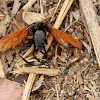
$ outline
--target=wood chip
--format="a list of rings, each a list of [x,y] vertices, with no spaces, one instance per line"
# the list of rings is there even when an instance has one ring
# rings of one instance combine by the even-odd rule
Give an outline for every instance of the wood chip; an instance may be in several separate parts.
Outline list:
[[[96,14],[96,12],[95,12],[93,4],[91,0],[79,0],[81,12],[82,19],[84,23],[86,30],[89,34],[91,38],[94,48],[98,62],[98,63],[100,67],[100,28],[98,20]]]
[[[42,74],[48,75],[52,76],[59,75],[60,71],[59,69],[50,69],[42,68],[28,67],[24,67],[18,70],[12,71],[15,73],[21,73],[19,74],[24,73],[29,73]]]
[[[80,85],[84,83],[82,77],[81,73],[79,72],[77,72],[77,80]]]

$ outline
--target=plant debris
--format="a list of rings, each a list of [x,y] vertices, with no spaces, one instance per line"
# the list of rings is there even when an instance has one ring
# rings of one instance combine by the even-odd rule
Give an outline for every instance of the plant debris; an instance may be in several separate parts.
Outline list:
[[[89,34],[86,30],[85,24],[83,23],[80,6],[81,6],[79,2],[83,0],[50,0],[1,0],[0,3],[0,27],[1,25],[0,32],[0,39],[8,34],[13,32],[33,23],[38,21],[47,23],[49,25],[53,26],[53,27],[62,31],[76,39],[82,42],[83,46],[84,46],[84,50],[81,50],[77,48],[69,46],[67,48],[58,43],[55,38],[51,37],[53,36],[47,32],[46,35],[48,45],[45,45],[45,46],[47,53],[47,58],[43,57],[44,55],[37,50],[35,54],[37,58],[41,59],[42,62],[47,62],[43,65],[37,66],[30,66],[25,62],[18,56],[18,51],[24,47],[32,38],[33,34],[29,32],[29,33],[26,38],[13,49],[10,49],[4,53],[0,52],[0,93],[0,100],[8,100],[6,99],[13,100],[56,100],[54,99],[61,100],[95,100],[99,100],[100,98],[100,71],[97,59],[95,53],[94,48],[93,41],[91,42],[92,39]],[[34,46],[33,44],[30,48],[21,53],[22,57],[23,57],[30,62],[38,64],[40,63],[32,56],[33,48],[34,50]],[[100,21],[100,9],[100,4],[99,0],[89,0],[93,4],[98,21],[98,24]],[[95,32],[97,31],[96,29]]]

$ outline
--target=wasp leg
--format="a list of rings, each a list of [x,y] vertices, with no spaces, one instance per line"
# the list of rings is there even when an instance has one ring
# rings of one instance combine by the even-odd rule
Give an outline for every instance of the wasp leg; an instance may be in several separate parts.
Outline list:
[[[47,56],[47,53],[44,45],[43,48],[44,52],[40,50],[41,53],[45,55],[43,56]]]
[[[31,41],[29,41],[26,46],[25,46],[17,53],[19,54],[28,48],[32,46],[31,45],[34,43]]]
[[[44,54],[47,58],[47,52],[45,48],[45,46],[43,47],[45,54]]]
[[[41,61],[34,55],[36,48],[35,42],[34,44],[34,48],[33,55],[35,59],[39,62]]]
[[[44,65],[44,63],[39,60],[34,54],[36,49],[36,45],[34,43],[34,48],[33,55],[35,59],[39,62],[41,63],[36,65],[36,66],[39,65]],[[42,54],[46,54],[41,51],[41,50],[40,51]]]
[[[45,40],[46,46],[48,44],[47,41],[46,37]]]
[[[43,48],[44,52],[40,50],[41,53],[44,54],[45,58],[47,58],[47,53],[45,47],[43,45]]]
[[[46,51],[45,46],[43,46],[43,50],[44,50],[44,52],[40,50],[41,53],[44,54],[44,57],[47,58],[47,51]],[[41,62],[43,65],[48,65],[48,64],[50,61],[49,62]],[[44,53],[44,52],[46,52]]]
[[[44,52],[40,50],[41,53],[44,54],[46,54]]]
[[[33,41],[31,41],[27,43],[27,45],[22,48],[18,53],[19,56],[27,63],[32,66],[32,65],[34,65],[29,62],[19,54],[28,48],[31,47],[32,43],[33,45]]]

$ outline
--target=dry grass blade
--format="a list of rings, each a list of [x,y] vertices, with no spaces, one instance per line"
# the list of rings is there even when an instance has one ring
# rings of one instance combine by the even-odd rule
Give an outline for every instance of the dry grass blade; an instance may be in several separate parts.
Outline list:
[[[57,89],[58,84],[55,83],[55,85],[57,96],[57,100],[59,100],[58,88]]]
[[[79,82],[76,82],[80,84],[80,85],[84,83],[82,77],[81,73],[79,72],[77,72],[77,81]]]
[[[87,48],[89,55],[90,57],[92,55],[91,46],[90,46],[83,41],[81,39],[81,41],[86,48]]]
[[[41,12],[42,16],[44,14],[43,5],[43,4],[42,0],[40,0],[40,4]]]

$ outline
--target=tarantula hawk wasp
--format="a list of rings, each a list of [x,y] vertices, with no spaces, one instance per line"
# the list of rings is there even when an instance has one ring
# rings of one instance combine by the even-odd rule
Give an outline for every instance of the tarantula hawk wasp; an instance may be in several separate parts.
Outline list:
[[[82,49],[82,43],[77,40],[73,38],[67,34],[57,29],[53,28],[53,27],[41,22],[34,22],[36,23],[32,23],[32,24],[25,27],[15,32],[9,34],[1,39],[0,40],[0,52],[4,52],[11,48],[14,49],[16,45],[26,38],[27,34],[30,32],[34,33],[33,34],[33,38],[27,43],[27,45],[22,48],[18,53],[18,54],[24,61],[30,65],[35,65],[29,62],[19,54],[24,51],[26,49],[30,47],[31,47],[32,44],[34,44],[34,48],[33,55],[39,63],[41,61],[37,58],[36,57],[34,54],[34,53],[36,49],[36,46],[38,50],[39,49],[42,54],[47,55],[45,48],[44,43],[47,45],[48,44],[46,38],[46,31],[47,31],[52,34],[55,39],[62,45],[66,47],[69,44],[73,45],[73,46],[78,48],[81,49]],[[42,50],[43,48],[44,52]]]
[[[30,47],[31,47],[32,44],[34,44],[34,46],[33,55],[38,62],[40,62],[40,61],[34,54],[36,50],[36,46],[38,50],[39,49],[41,53],[45,55],[46,57],[47,55],[47,53],[45,48],[44,43],[47,45],[48,44],[46,38],[46,31],[50,32],[50,31],[46,24],[38,22],[34,23],[30,25],[32,27],[29,28],[28,33],[31,32],[33,33],[33,37],[27,44],[27,45],[22,48],[18,53],[18,54],[24,61],[30,65],[34,65],[32,64],[23,58],[20,54],[21,52]],[[45,52],[42,51],[43,49],[44,51]]]

